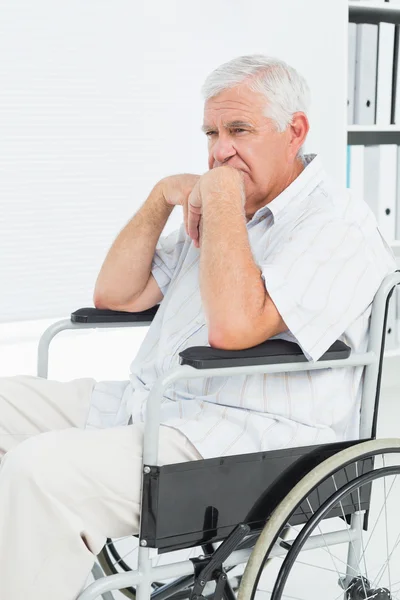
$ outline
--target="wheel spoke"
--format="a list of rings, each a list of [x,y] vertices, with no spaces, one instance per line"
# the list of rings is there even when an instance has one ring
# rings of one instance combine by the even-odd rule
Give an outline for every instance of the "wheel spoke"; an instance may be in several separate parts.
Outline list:
[[[368,539],[364,550],[363,551],[363,555],[364,557],[366,551],[368,548],[373,537],[373,535],[378,524],[380,518],[384,509],[385,504],[382,504],[382,506],[377,517],[375,521],[374,527],[373,527]],[[395,478],[390,487],[387,497],[388,498],[393,488],[395,482]],[[382,566],[378,573],[379,574],[382,568]]]
[[[336,565],[333,555],[330,550],[323,533],[321,528],[319,524],[317,525],[318,529],[325,543],[326,548],[331,558],[332,562],[337,574],[338,574],[340,578],[340,575]],[[313,515],[315,514],[315,513],[308,498],[307,499],[307,503]]]
[[[297,564],[325,571],[336,574],[338,574],[338,571],[330,568],[302,561],[297,560],[296,563]],[[286,556],[278,556],[273,558],[278,558],[283,561],[285,557]],[[341,575],[345,575],[345,571],[344,570],[341,574]]]
[[[365,574],[366,578],[368,576],[365,550],[363,533],[361,530],[361,539],[362,553],[360,559],[359,557],[359,562],[363,560],[364,564]],[[359,507],[359,511],[361,511],[361,507],[360,490],[358,486],[357,491],[358,501]],[[359,477],[358,468],[358,463],[357,460],[355,464],[356,474],[357,478]],[[365,595],[366,595],[365,584],[363,578],[362,580],[363,590]]]
[[[135,548],[136,549],[131,549],[128,551],[122,556],[117,560],[111,561],[113,566],[115,567],[118,564],[123,561],[125,561],[125,558],[131,554],[137,549]],[[107,546],[110,546],[112,544],[107,544]]]
[[[290,595],[283,593],[282,596],[283,600],[285,598],[287,598],[291,600],[306,600],[306,599],[295,596]],[[272,590],[268,590],[264,592],[272,595]],[[263,589],[262,591],[264,591]]]
[[[387,505],[386,484],[386,478],[384,478],[384,497],[385,517],[385,521],[386,543],[386,547],[387,557],[389,554],[389,550],[388,531],[387,510]],[[390,564],[388,564],[389,589],[391,589],[391,581]],[[386,465],[385,461],[385,457],[383,454],[383,466],[385,467]],[[394,477],[394,482],[396,479],[396,477]]]
[[[400,592],[400,587],[396,589],[397,590],[391,589],[390,591],[392,595],[393,600],[398,600],[398,595]],[[398,585],[399,582],[400,584],[400,581],[398,581],[394,583],[396,584],[391,584],[394,585]]]
[[[379,584],[386,570],[389,563],[391,557],[400,542],[400,533],[399,533],[394,546],[387,559],[383,564],[378,574],[373,583],[373,587],[377,587]]]
[[[358,563],[358,570],[360,566],[361,558],[364,557],[364,566],[366,577],[367,575],[367,569],[365,557],[364,546],[363,548],[363,552],[361,557],[357,557]],[[355,553],[355,547],[350,535],[350,530],[347,526],[347,531],[350,543]],[[343,518],[345,523],[347,522],[343,506],[340,500],[339,503]],[[336,492],[338,489],[336,482],[334,474],[332,477]],[[350,566],[347,561],[346,568],[346,576],[349,568],[355,570],[351,565]],[[362,582],[364,594],[366,597],[366,591],[364,579],[362,579]],[[360,501],[359,502],[359,509],[361,508]],[[361,538],[363,538],[362,531],[361,532]]]
[[[329,550],[329,545],[328,543],[327,545],[325,540],[326,547],[322,546],[318,548],[329,555],[330,554],[333,558],[347,567],[351,566],[349,565],[348,565],[347,561],[344,560]],[[301,532],[297,530],[295,526],[291,526],[298,535]],[[335,571],[332,570],[332,572],[339,573],[337,566]],[[281,558],[285,558],[283,557],[278,557]],[[311,540],[312,536],[310,536]],[[344,571],[343,574],[345,574]]]

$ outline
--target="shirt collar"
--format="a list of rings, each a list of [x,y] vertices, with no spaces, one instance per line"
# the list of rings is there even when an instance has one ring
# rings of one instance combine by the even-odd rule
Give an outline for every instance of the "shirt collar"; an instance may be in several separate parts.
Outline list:
[[[286,188],[273,200],[266,205],[260,208],[253,216],[252,221],[259,218],[265,214],[272,214],[275,221],[291,201],[295,200],[299,201],[308,196],[311,191],[324,179],[324,172],[321,161],[318,155],[314,154],[308,154],[303,156],[304,169],[292,183]]]

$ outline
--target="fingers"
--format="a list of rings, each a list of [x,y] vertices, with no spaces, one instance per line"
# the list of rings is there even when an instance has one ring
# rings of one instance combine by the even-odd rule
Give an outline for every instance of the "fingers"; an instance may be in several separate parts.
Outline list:
[[[200,247],[196,243],[199,239],[199,225],[201,217],[201,214],[193,213],[189,204],[189,200],[187,198],[183,205],[183,215],[186,234],[190,236],[193,240],[196,247]]]
[[[188,197],[187,202],[187,232],[194,242],[195,247],[199,247],[198,243],[199,239],[199,225],[201,217],[202,209],[202,204],[199,185],[199,181],[194,187]]]
[[[199,233],[198,231],[201,215],[199,214],[194,213],[189,206],[188,221],[188,233],[189,235],[195,243],[196,248],[197,247],[196,242],[198,242]]]
[[[199,222],[196,234],[196,238],[193,241],[194,245],[196,248],[200,248],[201,241],[202,235],[202,225],[203,221],[201,216],[200,214]]]
[[[184,222],[186,234],[188,234],[188,200],[186,197],[186,199],[183,203],[183,210]]]
[[[191,191],[188,197],[188,205],[196,209],[200,209],[199,212],[201,212],[202,198],[201,199],[200,188],[200,181],[199,179]]]

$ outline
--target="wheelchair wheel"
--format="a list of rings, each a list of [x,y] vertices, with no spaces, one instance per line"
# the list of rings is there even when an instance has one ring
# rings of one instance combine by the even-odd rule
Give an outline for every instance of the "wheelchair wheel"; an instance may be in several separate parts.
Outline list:
[[[354,445],[322,462],[299,482],[275,509],[258,540],[247,564],[238,593],[238,600],[253,600],[258,589],[264,598],[274,600],[340,600],[394,600],[400,598],[400,439],[368,441]],[[290,532],[286,539],[281,538],[289,526]]]
[[[128,538],[122,538],[130,545],[129,558],[120,554],[121,550],[117,541],[115,542],[108,537],[105,545],[97,557],[98,562],[103,570],[104,574],[108,576],[132,570],[136,568],[132,562],[128,563],[124,558],[131,561],[134,560],[137,564],[137,538],[131,536]],[[119,590],[121,593],[132,600],[136,598],[136,590],[133,586]]]

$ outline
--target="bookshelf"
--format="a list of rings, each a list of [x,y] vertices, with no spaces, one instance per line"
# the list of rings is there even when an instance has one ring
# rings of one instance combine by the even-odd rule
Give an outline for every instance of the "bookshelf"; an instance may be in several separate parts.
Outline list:
[[[400,25],[400,3],[379,2],[367,1],[349,0],[349,22],[356,23],[364,23],[377,24],[381,22],[387,22]],[[348,144],[373,144],[400,143],[400,125],[394,125],[383,126],[379,125],[348,125],[347,129],[348,139]]]
[[[382,21],[397,24],[400,22],[400,4],[382,3],[369,1],[365,2],[354,0],[349,0],[349,21],[357,23],[377,23]]]
[[[377,24],[381,22],[387,22],[400,25],[400,3],[380,2],[353,0],[349,0],[348,4],[349,10],[349,22],[356,23],[366,23]],[[400,125],[347,125],[347,141],[348,145],[369,145],[396,144],[400,146]],[[390,245],[398,250],[396,255],[400,257],[400,241],[396,241]]]
[[[350,23],[363,24],[361,23],[376,24],[384,22],[400,25],[400,3],[388,2],[381,2],[354,0],[349,0],[348,5],[348,19]],[[370,145],[395,144],[400,146],[400,125],[376,125],[347,125],[347,141],[348,145],[361,145],[365,146]],[[396,324],[396,328],[397,343],[396,347],[385,351],[385,358],[400,357],[400,320],[397,315]],[[392,249],[400,265],[400,240],[389,242]]]

